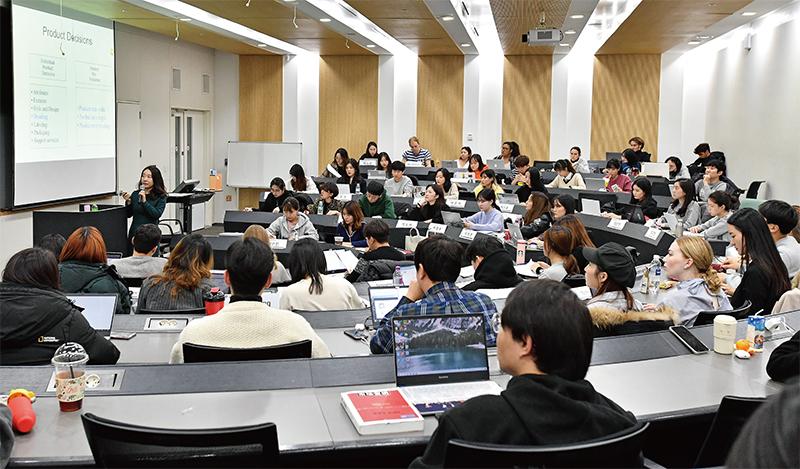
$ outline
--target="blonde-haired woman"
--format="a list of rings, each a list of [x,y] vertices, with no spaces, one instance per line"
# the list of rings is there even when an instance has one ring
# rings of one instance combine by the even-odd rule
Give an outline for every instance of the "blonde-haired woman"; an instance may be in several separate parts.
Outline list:
[[[273,257],[274,263],[272,285],[282,284],[291,281],[291,277],[282,263],[278,259],[273,250]],[[270,245],[270,241],[269,234],[263,226],[259,225],[250,225],[245,231],[242,238],[243,240],[249,237],[253,237],[259,239],[269,245]]]
[[[727,311],[733,309],[726,294],[721,289],[722,283],[716,271],[711,268],[713,260],[713,251],[709,243],[704,239],[696,237],[682,237],[675,240],[670,247],[665,258],[665,271],[668,276],[679,280],[675,291],[662,300],[658,306],[670,306],[679,312],[681,323],[689,328],[693,325],[700,311]],[[655,309],[655,305],[647,305],[644,309]]]

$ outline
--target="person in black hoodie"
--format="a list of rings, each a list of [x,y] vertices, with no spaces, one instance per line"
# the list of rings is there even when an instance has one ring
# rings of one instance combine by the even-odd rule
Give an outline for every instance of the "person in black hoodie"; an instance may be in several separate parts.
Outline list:
[[[597,392],[585,378],[591,358],[593,342],[591,317],[587,308],[565,284],[550,280],[522,282],[510,293],[501,317],[496,315],[492,325],[497,331],[497,356],[501,369],[513,376],[500,396],[488,395],[473,398],[443,413],[423,455],[412,462],[410,467],[442,467],[448,440],[456,438],[472,442],[511,445],[560,445],[577,443],[604,437],[636,425],[636,418],[609,399]]]
[[[475,291],[479,289],[508,288],[513,287],[522,282],[522,278],[518,276],[514,267],[514,261],[509,252],[505,250],[503,244],[496,238],[492,236],[477,236],[467,248],[465,254],[475,270],[474,281],[464,286],[462,290]]]
[[[60,292],[58,266],[52,253],[39,248],[28,248],[12,256],[5,268],[0,285],[0,363],[5,366],[36,365],[48,365],[57,348],[67,342],[76,342],[83,346],[90,358],[88,364],[116,364],[121,352],[113,344],[92,328],[77,306]]]
[[[295,195],[293,191],[286,190],[285,183],[281,177],[276,177],[271,182],[270,187],[271,191],[266,197],[264,201],[260,203],[257,211],[278,213],[283,204],[286,199]]]

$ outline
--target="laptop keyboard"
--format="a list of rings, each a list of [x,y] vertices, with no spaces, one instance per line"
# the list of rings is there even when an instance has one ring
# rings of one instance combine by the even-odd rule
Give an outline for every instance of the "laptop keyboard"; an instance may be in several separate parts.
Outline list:
[[[465,382],[415,386],[407,386],[402,388],[403,392],[415,405],[436,403],[459,402],[464,401],[476,396],[490,394],[499,395],[502,389],[498,384],[492,381],[476,381],[472,382]]]

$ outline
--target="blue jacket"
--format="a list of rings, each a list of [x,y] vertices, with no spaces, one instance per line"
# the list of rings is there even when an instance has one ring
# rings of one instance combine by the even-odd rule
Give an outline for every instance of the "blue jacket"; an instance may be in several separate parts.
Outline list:
[[[351,236],[347,231],[343,225],[343,223],[339,223],[336,230],[336,235],[343,237],[345,242],[349,242],[355,247],[367,247],[367,242],[363,233],[363,229],[366,224],[362,222],[361,227],[356,230]]]

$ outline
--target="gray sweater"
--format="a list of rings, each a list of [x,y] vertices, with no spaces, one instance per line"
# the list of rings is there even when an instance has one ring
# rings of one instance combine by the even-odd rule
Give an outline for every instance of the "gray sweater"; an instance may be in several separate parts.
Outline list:
[[[109,260],[109,265],[114,265],[118,273],[125,278],[145,278],[160,273],[163,269],[168,259],[160,257],[138,256],[133,256],[120,259]]]
[[[139,294],[136,310],[137,315],[142,309],[151,310],[176,310],[200,308],[204,307],[203,293],[210,290],[216,286],[210,279],[203,279],[198,287],[192,291],[186,290],[180,290],[176,298],[172,298],[173,283],[165,283],[153,284],[156,278],[148,278],[143,284]]]
[[[319,236],[317,231],[310,219],[304,213],[299,213],[297,223],[290,232],[287,220],[285,216],[281,216],[271,223],[267,230],[272,235],[279,239],[290,239],[297,240],[305,238],[310,238],[318,240]]]
[[[411,180],[408,176],[403,175],[400,181],[396,182],[393,178],[387,179],[384,183],[384,188],[388,196],[394,196],[411,195],[413,191],[413,184]]]
[[[727,221],[732,213],[730,211],[721,219],[715,216],[699,226],[704,237],[709,240],[728,241],[729,243],[731,239],[727,227]]]
[[[718,181],[716,184],[705,185],[702,179],[696,182],[696,192],[699,199],[703,202],[707,202],[710,194],[717,191],[725,191],[727,187],[726,183],[722,181]]]

